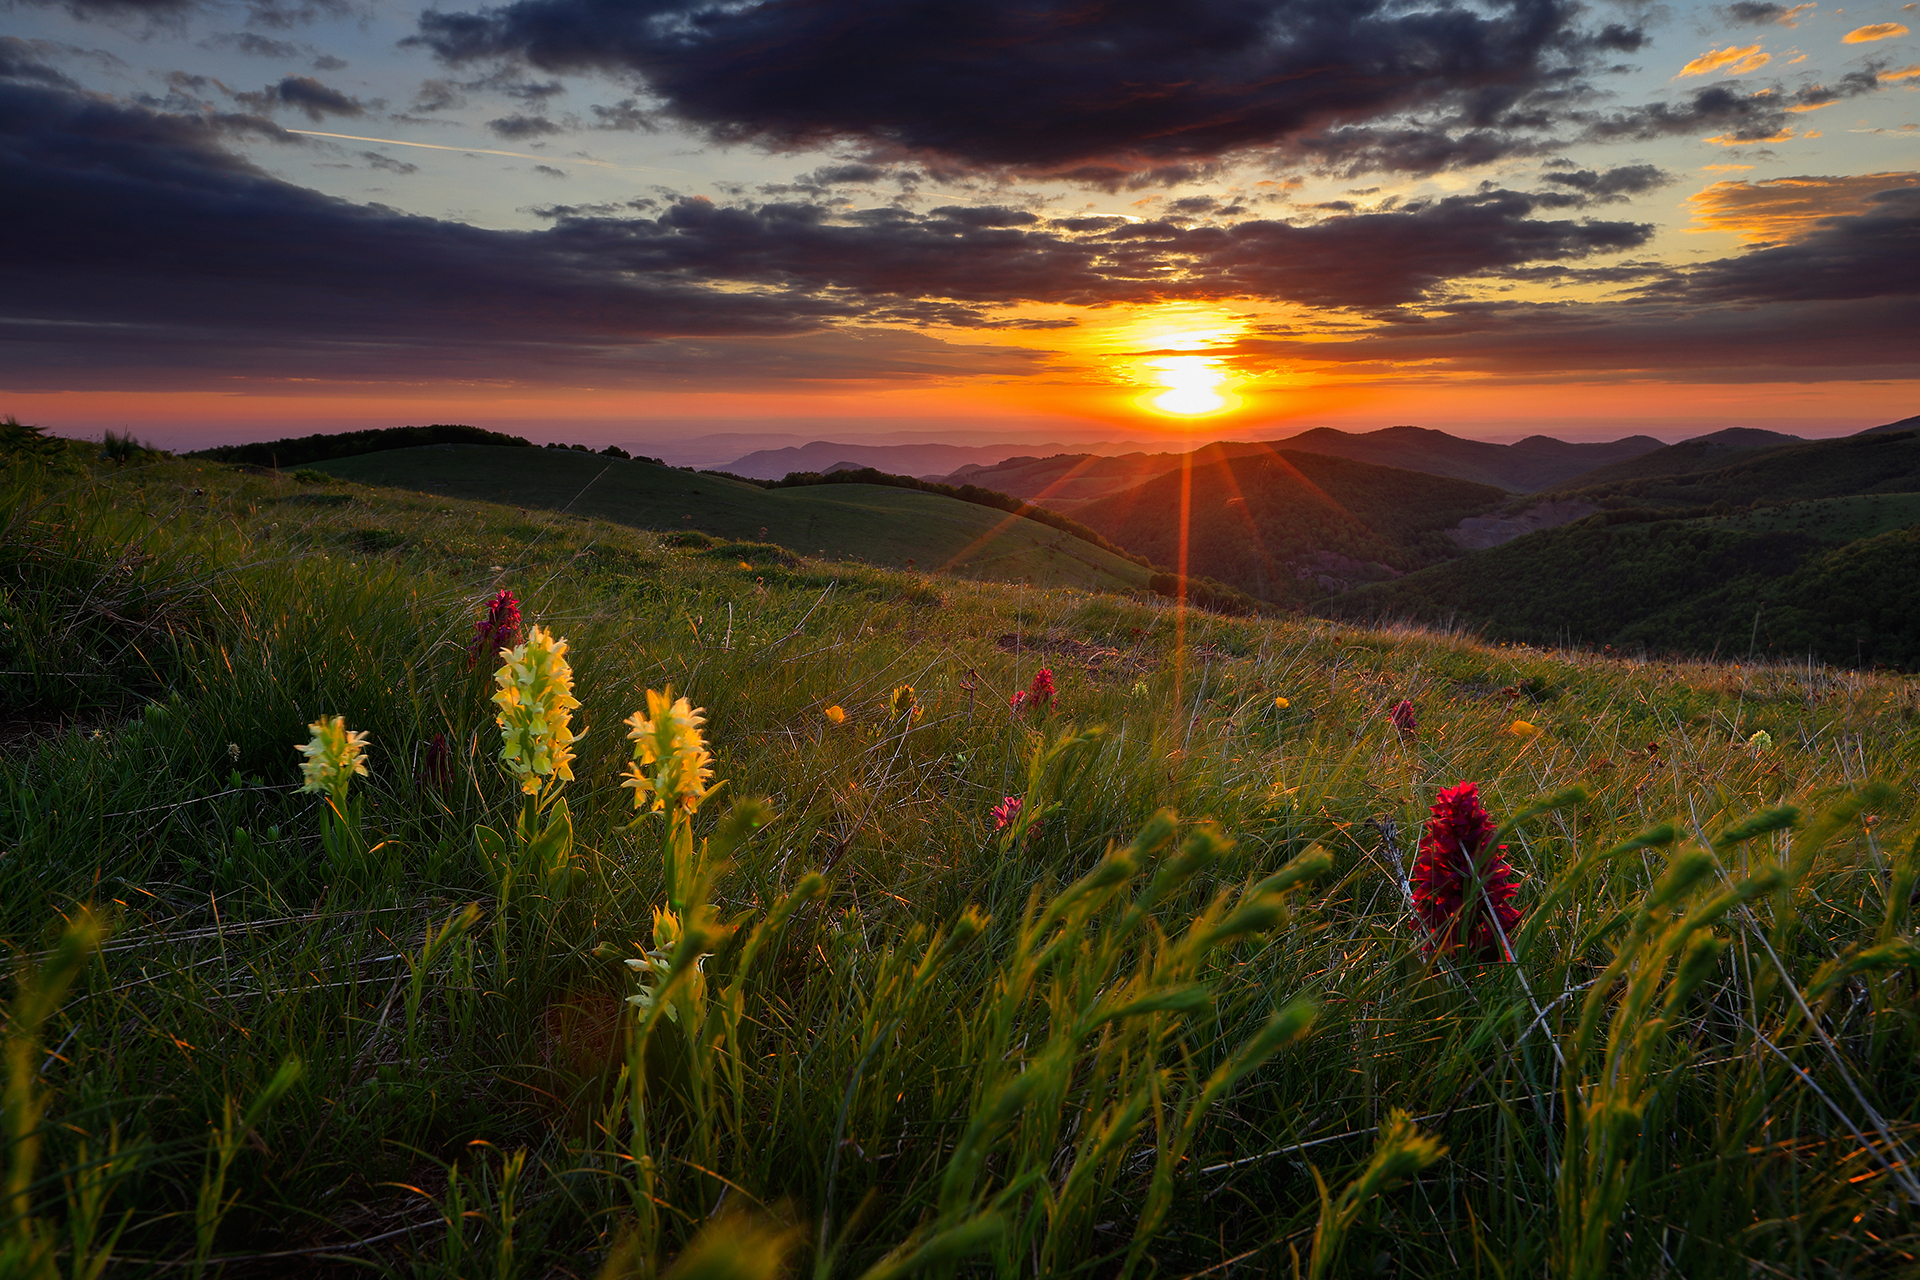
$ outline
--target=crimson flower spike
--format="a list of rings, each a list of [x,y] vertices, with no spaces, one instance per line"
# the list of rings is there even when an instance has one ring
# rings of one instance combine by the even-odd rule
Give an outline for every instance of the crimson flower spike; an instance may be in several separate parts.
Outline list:
[[[517,600],[510,590],[503,589],[489,602],[487,615],[475,624],[475,634],[468,651],[468,663],[469,669],[482,662],[490,663],[500,649],[515,647],[521,640],[521,616]]]
[[[1441,791],[1431,807],[1410,878],[1415,913],[1424,936],[1423,948],[1427,954],[1451,955],[1464,948],[1480,959],[1494,961],[1512,958],[1504,940],[1510,938],[1522,915],[1511,903],[1517,891],[1517,875],[1505,857],[1506,846],[1488,847],[1496,826],[1479,800],[1476,783],[1464,782]]]
[[[1053,709],[1056,691],[1050,668],[1041,668],[1036,673],[1029,688],[1013,694],[1008,703],[1015,716],[1030,711],[1038,714],[1045,714]]]
[[[1417,720],[1415,711],[1410,701],[1402,700],[1389,711],[1389,719],[1393,726],[1404,735],[1412,736],[1417,734]]]

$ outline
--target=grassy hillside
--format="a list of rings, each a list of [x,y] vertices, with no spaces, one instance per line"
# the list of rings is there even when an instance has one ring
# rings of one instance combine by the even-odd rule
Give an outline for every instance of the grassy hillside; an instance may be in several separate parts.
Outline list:
[[[644,529],[697,531],[722,539],[771,542],[800,553],[955,574],[961,576],[1124,591],[1144,588],[1149,572],[1111,553],[1030,520],[933,494],[875,486],[843,485],[770,491],[724,477],[563,450],[523,450],[469,445],[391,451],[323,463],[319,469],[343,479],[410,488],[444,496],[486,500],[601,518]]]
[[[1903,494],[1771,507],[1727,519],[1657,519],[1644,512],[1614,512],[1534,535],[1343,596],[1331,606],[1343,617],[1406,618],[1483,630],[1489,638],[1740,657],[1753,653],[1786,660],[1809,655],[1826,662],[1920,668],[1920,495]]]
[[[212,447],[187,455],[225,463],[237,463],[263,467],[292,469],[336,459],[398,449],[444,445],[483,445],[524,448],[534,447],[527,439],[455,423],[317,434],[266,441]]]
[[[1603,506],[1704,507],[1723,502],[1741,507],[1756,501],[1781,502],[1869,493],[1904,493],[1920,491],[1920,430],[1858,435],[1836,439],[1747,450],[1706,442],[1678,445],[1573,482],[1555,491],[1556,495],[1587,500]]]
[[[1324,596],[1327,584],[1414,568],[1459,552],[1442,530],[1498,504],[1506,495],[1498,488],[1315,454],[1283,452],[1273,455],[1240,458],[1195,469],[1189,477],[1177,471],[1075,510],[1074,517],[1119,545],[1167,566],[1178,563],[1182,546],[1181,512],[1189,511],[1187,537],[1188,573],[1216,579],[1266,600],[1296,604]]]
[[[8,953],[0,1274],[468,1277],[1059,1275],[1354,1277],[1904,1275],[1920,1245],[1913,1152],[1920,1139],[1920,949],[1913,939],[1920,686],[1796,663],[1726,668],[1600,660],[1419,632],[1181,615],[1163,604],[921,575],[676,538],[596,518],[171,461],[111,466],[93,448],[65,459],[1,457],[0,943]],[[579,741],[571,779],[529,807],[502,764],[488,665],[468,664],[476,619],[501,587],[568,643]],[[1506,960],[1426,952],[1408,897],[1421,828],[1439,788],[1477,782],[1517,884]],[[635,812],[626,721],[667,683],[703,707],[720,795],[669,780],[669,813]],[[369,743],[343,802],[296,790],[309,722],[337,714]],[[1057,687],[1049,708],[1008,709],[1044,664]]]
[[[1230,458],[1269,452],[1270,446],[1243,441],[1206,444],[1188,454],[1176,452],[1138,453],[1110,456],[1066,452],[1046,457],[1012,457],[992,466],[965,466],[948,477],[950,484],[970,483],[1018,496],[1068,513],[1091,501],[1123,491],[1182,467],[1190,455],[1194,466],[1203,466]]]

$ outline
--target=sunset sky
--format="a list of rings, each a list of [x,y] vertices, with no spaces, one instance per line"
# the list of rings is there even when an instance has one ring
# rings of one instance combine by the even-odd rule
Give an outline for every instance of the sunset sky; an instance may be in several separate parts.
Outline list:
[[[1832,435],[1920,413],[1920,44],[1917,6],[1329,0],[518,0],[501,8],[326,0],[12,0],[0,44],[0,410],[70,435],[124,427],[171,447],[356,427],[457,421],[549,439],[671,447],[697,436],[1058,441],[1274,438],[1320,424],[1356,431],[1409,422],[1482,438],[1684,436],[1735,424]]]

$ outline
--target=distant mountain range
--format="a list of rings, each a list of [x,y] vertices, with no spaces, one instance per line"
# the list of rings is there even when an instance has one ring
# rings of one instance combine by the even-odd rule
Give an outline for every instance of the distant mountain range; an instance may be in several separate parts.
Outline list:
[[[1509,445],[1464,439],[1445,432],[1410,426],[1398,426],[1360,434],[1319,427],[1278,441],[1212,443],[1190,453],[1135,453],[1103,458],[1080,452],[1044,457],[1012,457],[996,464],[963,467],[946,478],[948,483],[972,483],[1067,511],[1184,466],[1198,467],[1236,457],[1287,451],[1312,453],[1496,486],[1510,492],[1532,492],[1573,478],[1601,466],[1662,449],[1662,442],[1650,436],[1635,436],[1600,444],[1577,444],[1537,435]]]
[[[1648,477],[1683,475],[1716,470],[1757,451],[1805,442],[1802,437],[1752,428],[1731,428],[1601,465],[1549,487],[1557,492],[1570,492]]]
[[[1571,443],[1538,434],[1508,445],[1459,438],[1442,431],[1411,426],[1397,426],[1358,435],[1320,427],[1273,443],[1291,450],[1324,454],[1487,484],[1516,492],[1534,492],[1604,465],[1619,462],[1664,448],[1662,441],[1642,434],[1604,443]]]
[[[1596,509],[1589,517],[1346,593],[1327,605],[1335,615],[1369,619],[1395,618],[1481,629],[1488,638],[1727,656],[1747,654],[1920,668],[1920,417],[1837,439],[1767,443],[1754,433],[1691,441],[1580,478],[1561,490],[1565,503]],[[1663,458],[1673,471],[1647,475]]]

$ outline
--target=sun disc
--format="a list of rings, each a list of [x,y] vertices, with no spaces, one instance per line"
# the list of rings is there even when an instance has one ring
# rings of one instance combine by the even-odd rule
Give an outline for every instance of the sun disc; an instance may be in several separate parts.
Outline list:
[[[1234,403],[1218,389],[1227,376],[1211,358],[1197,356],[1175,356],[1153,361],[1158,381],[1167,389],[1148,400],[1149,406],[1159,412],[1174,416],[1193,417],[1219,412]]]

